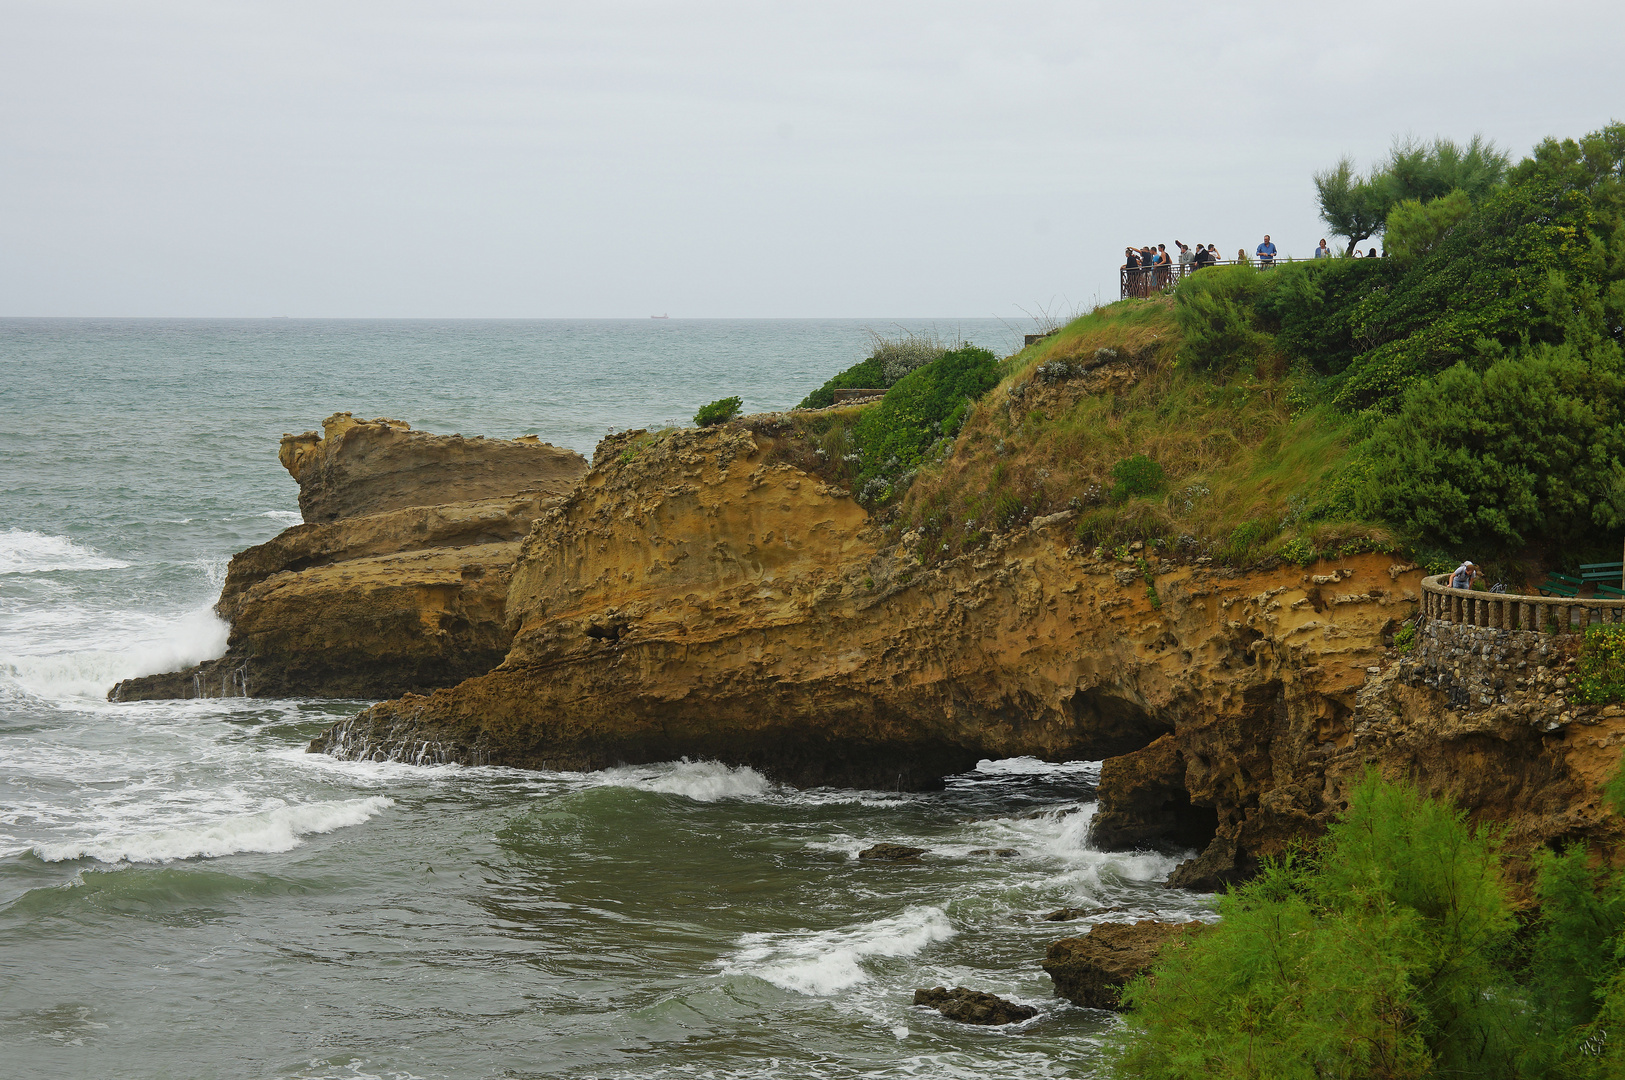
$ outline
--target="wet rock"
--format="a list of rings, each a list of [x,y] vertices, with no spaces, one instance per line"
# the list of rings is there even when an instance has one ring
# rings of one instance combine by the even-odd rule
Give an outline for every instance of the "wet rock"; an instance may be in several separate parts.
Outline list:
[[[943,987],[916,989],[913,1005],[934,1008],[947,1018],[958,1022],[977,1025],[994,1026],[1021,1022],[1036,1016],[1038,1012],[1036,1008],[1011,1002],[992,994],[959,987],[950,990]]]
[[[1094,908],[1064,907],[1046,914],[1041,917],[1043,921],[1070,921],[1076,919],[1110,913],[1127,911],[1123,907],[1116,906],[1102,908],[1098,907]]]
[[[1175,923],[1142,920],[1135,923],[1100,923],[1084,936],[1059,940],[1050,946],[1042,965],[1053,981],[1058,995],[1082,1007],[1114,1010],[1119,1006],[1121,990],[1132,979],[1148,970],[1164,946],[1203,929],[1205,924],[1199,922]]]
[[[929,853],[926,849],[890,843],[882,843],[863,850],[857,855],[860,860],[892,862],[910,861],[917,862],[920,856]]]
[[[972,850],[969,854],[973,856],[993,856],[1003,858],[1011,858],[1019,855],[1019,850],[1012,848],[984,848]]]

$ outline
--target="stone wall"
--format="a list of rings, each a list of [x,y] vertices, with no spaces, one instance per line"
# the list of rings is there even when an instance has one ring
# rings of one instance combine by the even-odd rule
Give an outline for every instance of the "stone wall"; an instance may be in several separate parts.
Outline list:
[[[1444,694],[1450,707],[1471,712],[1497,706],[1514,706],[1536,728],[1552,732],[1571,722],[1595,723],[1599,717],[1625,714],[1618,706],[1605,708],[1580,704],[1573,699],[1580,635],[1481,627],[1434,619],[1424,619],[1411,654],[1400,664],[1399,677],[1409,685],[1426,687]]]

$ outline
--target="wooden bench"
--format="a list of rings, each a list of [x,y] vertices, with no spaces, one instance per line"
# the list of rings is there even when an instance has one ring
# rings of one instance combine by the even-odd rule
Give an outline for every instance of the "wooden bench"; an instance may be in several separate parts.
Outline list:
[[[1585,581],[1581,578],[1554,572],[1550,572],[1546,580],[1539,587],[1539,592],[1543,595],[1554,595],[1570,598],[1575,598]]]
[[[1613,582],[1616,586],[1621,584],[1622,572],[1625,572],[1625,562],[1612,562],[1593,564],[1581,564],[1581,578],[1588,582]]]
[[[1625,589],[1600,583],[1597,583],[1595,587],[1597,596],[1609,599],[1625,599]]]

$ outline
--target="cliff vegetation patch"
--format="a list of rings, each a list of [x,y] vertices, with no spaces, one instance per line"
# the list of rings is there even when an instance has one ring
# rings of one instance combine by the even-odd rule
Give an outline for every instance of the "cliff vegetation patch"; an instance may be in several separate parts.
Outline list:
[[[1537,856],[1537,913],[1521,932],[1514,898],[1502,874],[1498,835],[1444,802],[1423,797],[1410,785],[1387,783],[1372,773],[1352,795],[1348,810],[1315,847],[1266,863],[1259,876],[1220,899],[1221,922],[1163,952],[1153,969],[1125,990],[1126,1023],[1116,1036],[1114,1074],[1147,1078],[1503,1077],[1613,1078],[1625,1070],[1625,1041],[1617,1038],[1625,1007],[1625,873],[1593,866],[1584,844]]]

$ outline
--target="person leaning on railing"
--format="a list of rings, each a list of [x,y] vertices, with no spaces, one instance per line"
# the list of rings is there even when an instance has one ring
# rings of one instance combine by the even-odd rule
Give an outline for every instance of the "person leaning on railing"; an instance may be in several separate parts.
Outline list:
[[[1261,244],[1257,247],[1256,252],[1261,266],[1265,268],[1272,266],[1278,249],[1271,241],[1270,235],[1266,233]]]

